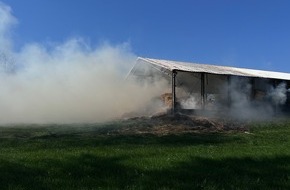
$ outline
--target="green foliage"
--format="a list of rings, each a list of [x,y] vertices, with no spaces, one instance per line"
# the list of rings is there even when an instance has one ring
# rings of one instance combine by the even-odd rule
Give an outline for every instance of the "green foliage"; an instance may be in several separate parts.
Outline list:
[[[129,125],[133,126],[134,122],[82,125],[6,126],[0,128],[0,189],[290,189],[290,124],[286,122],[273,124],[256,124],[251,127],[249,133],[196,133],[160,136],[150,134],[140,135],[127,135],[117,134],[107,135],[111,130]]]

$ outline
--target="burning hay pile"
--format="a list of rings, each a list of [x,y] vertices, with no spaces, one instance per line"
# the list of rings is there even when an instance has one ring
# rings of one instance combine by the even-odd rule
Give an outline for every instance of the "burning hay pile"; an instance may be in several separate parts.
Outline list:
[[[243,132],[248,131],[247,123],[245,121],[230,119],[226,116],[222,116],[221,114],[216,114],[216,117],[208,116],[207,112],[202,114],[198,114],[198,109],[195,114],[190,112],[185,114],[184,110],[180,109],[181,112],[175,114],[171,114],[172,106],[172,93],[165,93],[156,99],[161,102],[162,107],[151,116],[141,116],[137,114],[131,113],[124,115],[124,123],[123,127],[110,131],[109,134],[120,134],[129,135],[152,134],[161,136],[164,135],[176,134],[193,133],[205,133],[228,132]],[[178,109],[180,108],[179,102],[176,102]]]
[[[244,132],[248,130],[247,126],[245,123],[223,119],[212,118],[200,116],[192,116],[180,114],[175,114],[174,116],[169,114],[160,115],[149,117],[138,117],[129,119],[125,122],[129,122],[130,124],[112,131],[108,134],[119,134],[130,135],[151,134],[160,136],[165,135],[175,134],[194,133],[205,133],[228,132]]]

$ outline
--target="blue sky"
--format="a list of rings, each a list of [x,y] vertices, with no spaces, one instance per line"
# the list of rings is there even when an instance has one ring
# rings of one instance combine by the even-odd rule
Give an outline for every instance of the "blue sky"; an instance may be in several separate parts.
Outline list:
[[[232,66],[286,72],[290,72],[290,1],[286,0],[186,0],[24,0],[1,0],[12,8],[13,14],[18,20],[18,25],[14,28],[13,36],[17,49],[27,43],[36,42],[40,43],[53,42],[62,42],[73,37],[81,37],[89,41],[93,46],[105,42],[113,44],[129,43],[134,54],[145,57],[194,62]]]

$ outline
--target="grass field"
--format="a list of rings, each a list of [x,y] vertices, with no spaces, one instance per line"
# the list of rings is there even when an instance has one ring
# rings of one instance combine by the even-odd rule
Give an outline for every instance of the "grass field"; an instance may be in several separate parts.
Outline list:
[[[240,132],[232,133],[197,133],[157,136],[151,134],[135,135],[106,135],[110,129],[134,124],[125,122],[115,123],[83,125],[49,125],[7,126],[0,127],[0,189],[290,189],[290,123],[266,124],[252,125],[249,133]]]

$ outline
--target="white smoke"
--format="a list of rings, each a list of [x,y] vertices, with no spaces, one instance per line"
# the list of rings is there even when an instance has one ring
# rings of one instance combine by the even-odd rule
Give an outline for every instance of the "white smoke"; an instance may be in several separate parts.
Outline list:
[[[260,120],[271,119],[276,113],[280,111],[278,106],[284,105],[287,100],[287,94],[286,83],[282,82],[276,87],[272,87],[274,86],[268,84],[268,89],[265,94],[264,100],[256,101],[252,96],[252,86],[246,78],[243,79],[239,78],[235,80],[232,80],[230,88],[231,94],[231,100],[230,115],[235,118],[240,119]]]
[[[267,95],[268,95],[268,96],[272,101],[275,105],[281,105],[285,104],[285,103],[287,99],[287,94],[286,83],[282,82],[284,83],[280,83],[276,88],[272,87],[270,87],[270,89]]]
[[[0,45],[0,51],[6,51],[6,52],[11,50],[13,45],[11,42],[10,37],[11,39],[12,30],[13,26],[15,26],[17,22],[17,19],[11,14],[12,12],[11,8],[3,3],[1,1],[0,3]]]
[[[14,63],[13,57],[13,53],[12,48],[13,50],[13,44],[11,40],[12,34],[13,34],[12,30],[15,25],[17,24],[17,20],[11,13],[12,11],[10,7],[0,2],[0,71],[4,69],[7,70],[11,70]]]
[[[186,99],[182,99],[180,102],[182,108],[185,109],[196,109],[198,106],[198,98],[196,96],[192,95],[190,97]]]
[[[252,104],[251,97],[251,89],[252,87],[247,78],[246,78],[235,77],[231,79],[231,82],[229,87],[230,97],[230,106],[229,113],[228,113],[231,117],[244,120],[245,119],[258,119],[263,118],[266,113],[262,111],[263,109],[260,110],[258,106]]]
[[[99,122],[122,117],[123,113],[139,110],[149,103],[153,96],[157,96],[163,93],[163,89],[161,84],[142,87],[131,81],[125,81],[124,77],[135,62],[136,57],[130,50],[128,44],[123,44],[114,46],[107,44],[94,48],[89,45],[83,39],[79,38],[70,39],[63,43],[51,46],[35,43],[26,44],[20,51],[16,52],[12,50],[13,42],[10,37],[11,26],[18,21],[12,16],[10,7],[0,2],[0,50],[4,58],[0,59],[2,71],[0,74],[0,123],[43,123],[52,122],[63,123],[86,122]]]

